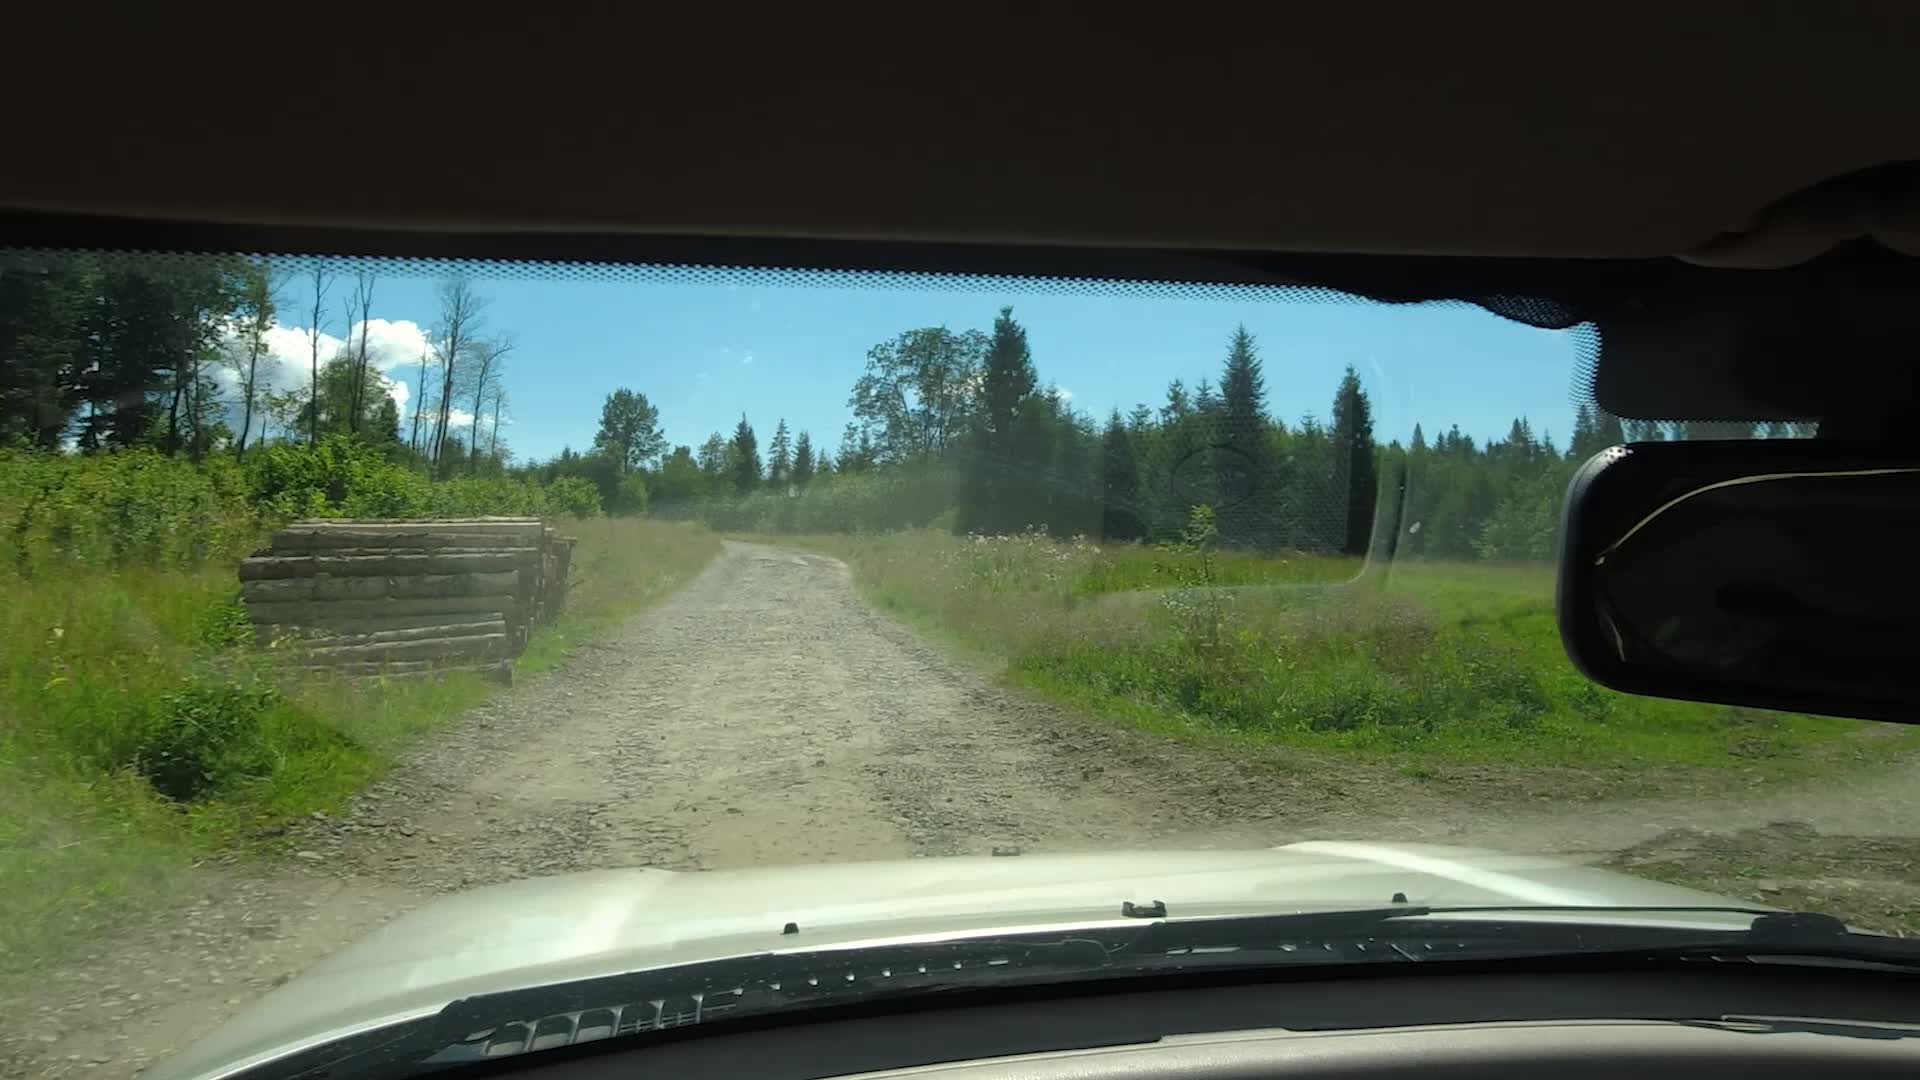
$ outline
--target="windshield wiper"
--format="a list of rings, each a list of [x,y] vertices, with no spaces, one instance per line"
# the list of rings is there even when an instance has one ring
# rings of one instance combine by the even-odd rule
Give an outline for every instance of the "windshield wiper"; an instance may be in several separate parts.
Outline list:
[[[1833,915],[1739,906],[1399,905],[1381,908],[1214,919],[1169,919],[1127,946],[1131,955],[1151,951],[1249,963],[1343,962],[1581,956],[1601,962],[1626,958],[1690,960],[1715,959],[1760,962],[1839,962],[1920,971],[1920,940],[1853,931]],[[1621,916],[1746,915],[1743,926],[1704,927],[1617,920]]]
[[[1798,963],[1821,962],[1920,971],[1920,941],[1853,933],[1831,916],[1733,907],[1394,906],[1256,915],[1170,917],[1082,928],[862,947],[764,953],[481,995],[452,1002],[435,1015],[262,1067],[256,1075],[283,1078],[323,1075],[392,1076],[773,1012],[794,1012],[869,998],[1211,969],[1335,968],[1369,964],[1474,960],[1525,960],[1556,964],[1730,961]],[[1607,921],[1620,914],[1683,915],[1691,913],[1750,916],[1744,925],[1708,928]]]
[[[397,1076],[614,1038],[624,1038],[758,1014],[797,1011],[875,996],[935,993],[1028,980],[1051,981],[1105,969],[1134,927],[1124,927],[1120,933],[999,935],[980,938],[747,955],[473,996],[452,1002],[434,1016],[398,1025],[262,1066],[251,1075],[285,1080],[351,1073],[357,1078]]]

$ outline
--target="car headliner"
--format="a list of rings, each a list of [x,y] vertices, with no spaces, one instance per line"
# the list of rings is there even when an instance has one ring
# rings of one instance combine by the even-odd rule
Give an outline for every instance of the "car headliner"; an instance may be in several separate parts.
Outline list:
[[[0,209],[182,221],[477,232],[758,236],[1295,251],[1642,257],[1679,253],[1744,224],[1779,197],[1852,169],[1920,156],[1920,11],[1908,2],[1837,4],[1606,5],[1585,18],[1538,5],[1347,4],[1192,19],[1100,8],[1101,26],[1055,24],[1040,12],[920,11],[926,26],[867,18],[862,31],[833,26],[816,13],[726,10],[693,27],[638,5],[569,22],[558,9],[506,21],[440,10],[237,9],[232,15],[149,8],[107,21],[88,9],[36,14],[15,27],[4,84],[13,103]]]

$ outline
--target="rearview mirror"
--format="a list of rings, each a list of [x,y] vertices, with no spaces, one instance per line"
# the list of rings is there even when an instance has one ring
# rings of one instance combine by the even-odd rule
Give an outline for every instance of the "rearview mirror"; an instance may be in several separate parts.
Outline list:
[[[1920,720],[1920,576],[1913,571],[1920,538],[1920,466],[1885,449],[1795,440],[1647,443],[1608,449],[1585,464],[1571,483],[1563,527],[1557,605],[1563,643],[1576,666],[1603,685],[1637,694],[1904,722]]]

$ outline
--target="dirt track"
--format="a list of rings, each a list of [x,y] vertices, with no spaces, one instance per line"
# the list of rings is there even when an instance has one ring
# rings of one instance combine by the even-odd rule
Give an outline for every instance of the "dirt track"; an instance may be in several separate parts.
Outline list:
[[[1648,842],[1683,824],[1715,828],[1692,802],[1568,808],[1543,789],[1520,808],[1473,803],[1384,769],[1241,761],[1220,752],[1100,724],[1011,692],[872,609],[857,596],[844,565],[817,555],[731,542],[711,567],[672,598],[547,676],[527,680],[467,716],[360,798],[347,816],[303,825],[284,864],[204,871],[186,912],[158,914],[73,964],[29,998],[1,1004],[18,1022],[0,1029],[0,1076],[123,1076],[206,1032],[249,999],[387,918],[446,891],[567,870],[637,865],[683,870],[974,853],[1112,848],[1266,846],[1303,838],[1388,837],[1604,856]],[[1867,796],[1797,806],[1819,828],[1865,830],[1887,803]]]

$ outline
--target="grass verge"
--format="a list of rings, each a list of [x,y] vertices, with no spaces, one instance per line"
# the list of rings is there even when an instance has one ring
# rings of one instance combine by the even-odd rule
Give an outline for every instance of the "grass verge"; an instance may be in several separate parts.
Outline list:
[[[213,853],[264,843],[277,821],[332,809],[387,768],[406,746],[492,693],[491,685],[467,673],[431,680],[347,681],[321,676],[294,677],[253,646],[230,561],[197,570],[40,564],[31,571],[1,575],[0,638],[10,644],[0,655],[0,892],[0,974],[29,970],[132,906],[164,901],[182,869]],[[579,536],[568,608],[561,619],[537,632],[521,667],[531,672],[550,668],[576,642],[587,640],[685,582],[719,550],[718,539],[698,528],[631,519],[593,519],[566,530]]]
[[[1602,689],[1576,671],[1563,654],[1554,619],[1551,569],[1536,565],[1409,563],[1361,577],[1357,560],[1057,541],[1041,536],[982,538],[922,532],[786,539],[844,559],[876,604],[1003,663],[1009,681],[1123,722],[1180,736],[1244,746],[1296,748],[1386,763],[1412,776],[1483,775],[1491,769],[1595,770],[1623,778],[1682,775],[1742,782],[1803,776],[1920,747],[1920,731],[1867,740],[1863,722],[1636,697]]]

